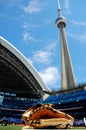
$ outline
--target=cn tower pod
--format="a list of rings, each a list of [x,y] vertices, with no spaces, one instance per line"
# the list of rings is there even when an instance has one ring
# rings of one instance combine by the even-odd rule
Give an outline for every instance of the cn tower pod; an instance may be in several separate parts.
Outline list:
[[[65,28],[67,21],[66,23],[66,18],[62,16],[61,16],[57,18],[55,22],[57,27],[60,28],[60,25],[63,25]]]

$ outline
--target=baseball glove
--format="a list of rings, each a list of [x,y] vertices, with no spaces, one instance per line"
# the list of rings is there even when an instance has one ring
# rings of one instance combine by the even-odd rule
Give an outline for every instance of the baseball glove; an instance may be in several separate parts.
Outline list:
[[[30,126],[34,128],[58,128],[60,129],[63,128],[61,129],[66,128],[71,128],[73,124],[74,118],[68,114],[62,112],[58,110],[54,109],[52,104],[43,104],[45,105],[41,104],[38,104],[30,108],[23,113],[22,118],[26,125]]]

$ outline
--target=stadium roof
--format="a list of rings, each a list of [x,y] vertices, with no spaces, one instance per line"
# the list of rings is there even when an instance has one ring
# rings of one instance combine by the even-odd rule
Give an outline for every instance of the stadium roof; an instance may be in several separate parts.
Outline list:
[[[34,98],[39,98],[41,97],[43,93],[41,92],[46,91],[50,91],[41,78],[35,69],[31,64],[24,56],[24,55],[19,52],[19,50],[18,50],[11,44],[3,38],[0,35],[0,91],[8,92],[12,93],[16,93],[18,96]]]

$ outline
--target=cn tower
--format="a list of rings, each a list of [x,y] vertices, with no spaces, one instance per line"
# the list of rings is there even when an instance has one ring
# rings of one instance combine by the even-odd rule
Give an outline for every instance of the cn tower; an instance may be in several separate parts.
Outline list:
[[[70,55],[68,45],[67,39],[65,31],[65,28],[67,23],[65,17],[63,17],[60,5],[60,1],[58,0],[58,18],[56,20],[56,26],[59,28],[60,32],[60,38],[61,52],[61,89],[64,90],[70,89],[75,87],[76,86],[74,73],[72,64]]]

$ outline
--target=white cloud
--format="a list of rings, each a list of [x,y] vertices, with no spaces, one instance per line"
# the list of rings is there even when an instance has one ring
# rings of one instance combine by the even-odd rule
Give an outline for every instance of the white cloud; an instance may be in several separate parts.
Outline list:
[[[68,11],[69,9],[69,0],[65,0],[65,7]]]
[[[30,60],[33,64],[35,62],[36,63],[40,63],[49,64],[51,62],[51,58],[50,58],[52,54],[50,52],[39,50],[41,51],[36,51],[33,55],[31,59],[30,57]]]
[[[25,29],[29,28],[28,27],[28,23],[24,21],[23,25],[21,26]]]
[[[52,22],[50,18],[46,18],[45,20],[44,18],[44,23],[49,25],[49,24],[53,23]]]
[[[56,45],[57,47],[57,42],[51,42],[53,43],[46,45],[48,46],[45,46],[44,50],[38,50],[34,52],[31,58],[27,58],[29,59],[31,63],[41,63],[44,64],[42,63],[47,64],[49,65],[50,64],[52,60],[52,56],[54,56],[55,55],[56,47],[57,49]]]
[[[69,0],[65,0],[64,4],[65,3],[64,5],[67,13],[68,14],[70,14],[71,13],[69,5]]]
[[[53,67],[49,67],[45,69],[40,72],[39,73],[44,82],[48,85],[53,85],[57,84],[58,80],[60,80],[60,75],[58,69],[59,68]]]
[[[80,22],[72,20],[71,23],[75,25],[84,26],[86,26],[86,22]]]
[[[36,28],[40,27],[36,24],[31,23],[24,21],[22,26],[27,32],[29,28],[30,30]]]
[[[40,12],[42,9],[40,5],[41,4],[39,0],[31,0],[28,5],[29,6],[23,7],[25,12],[30,13],[30,14],[33,13]]]
[[[69,36],[76,39],[77,40],[81,41],[82,42],[86,42],[86,33],[82,34],[73,34],[68,32],[68,36]]]
[[[30,42],[28,41],[36,42],[37,41],[36,38],[32,37],[28,32],[25,32],[23,35],[23,41],[26,43]]]
[[[50,42],[52,43],[46,45],[46,47],[45,45],[43,49],[35,51],[34,53],[33,51],[32,57],[29,57],[28,59],[33,65],[34,63],[37,64],[35,63],[48,65],[52,62],[53,59],[53,56],[55,56],[55,52],[57,48],[56,45],[57,47],[57,42]],[[40,42],[41,42],[41,41],[40,40]]]
[[[51,42],[51,43],[47,45],[45,49],[48,51],[56,51],[57,47],[57,41],[55,41]]]

